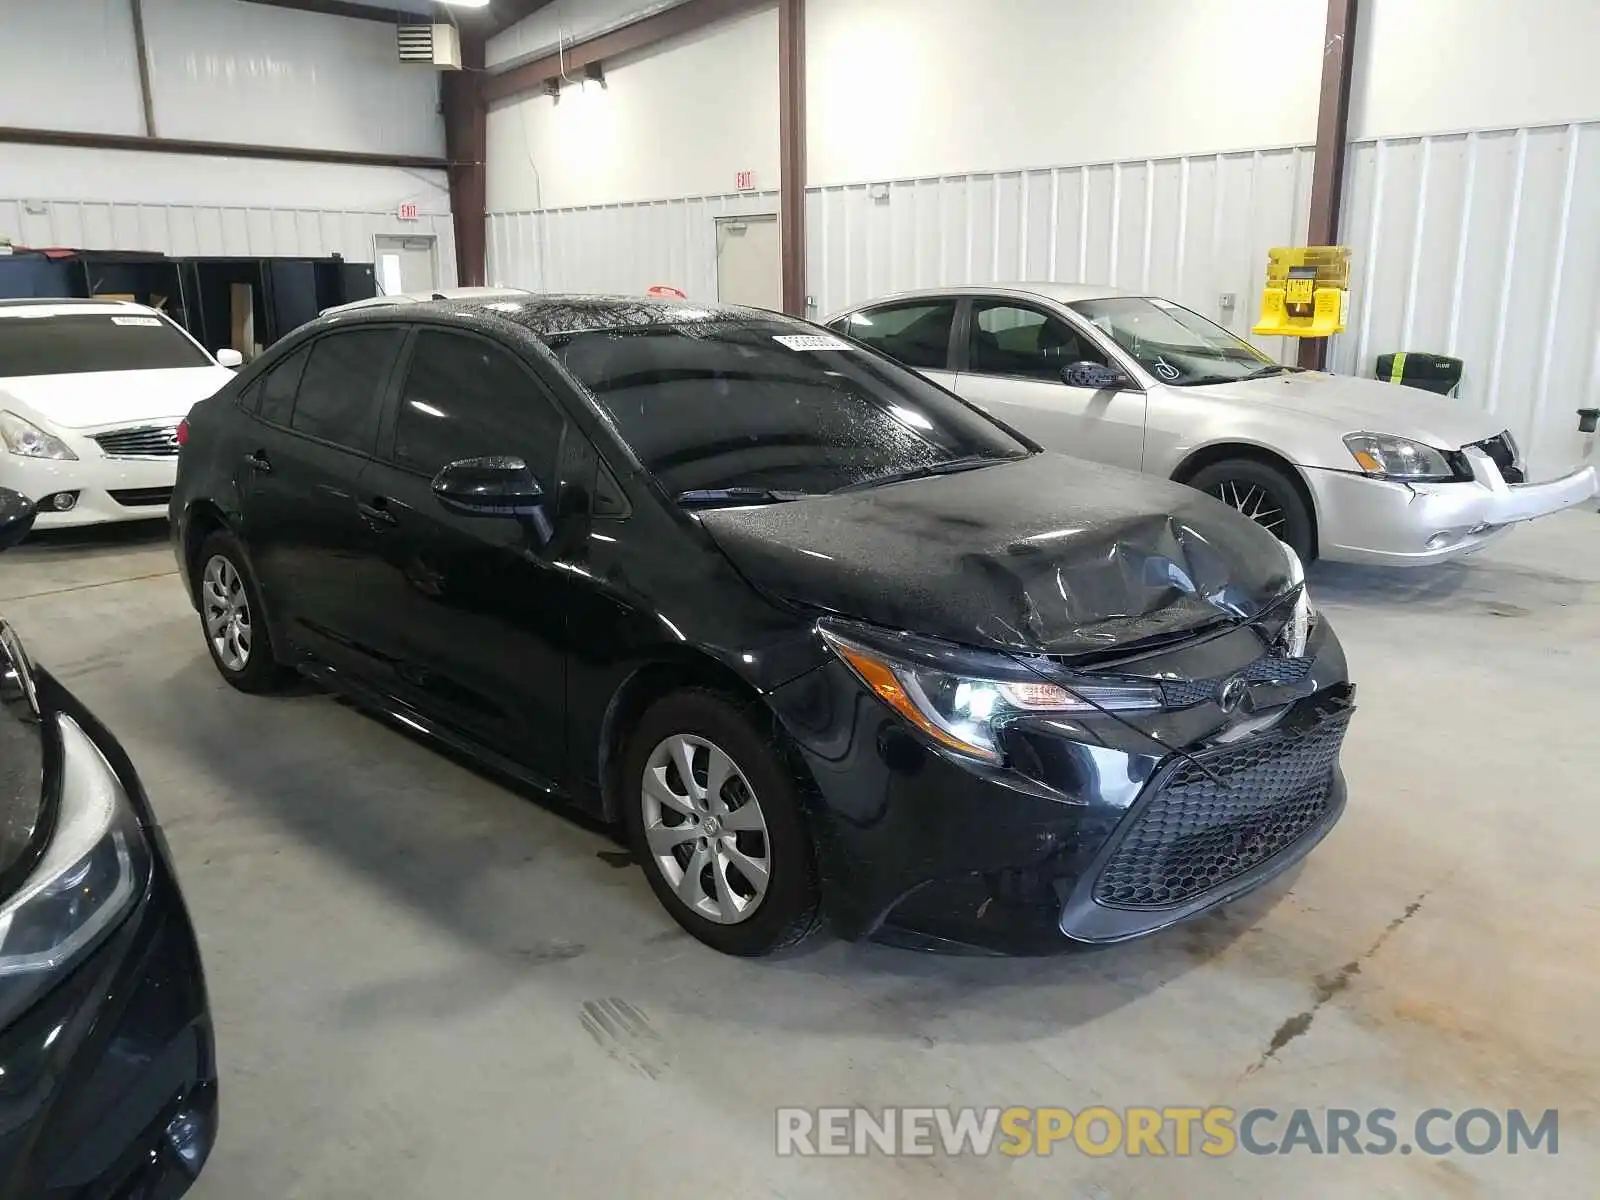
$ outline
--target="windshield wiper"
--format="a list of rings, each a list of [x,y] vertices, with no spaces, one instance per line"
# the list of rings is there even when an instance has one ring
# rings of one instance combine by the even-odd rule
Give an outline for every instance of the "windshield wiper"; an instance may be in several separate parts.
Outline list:
[[[807,498],[816,494],[803,491],[786,490],[755,487],[731,487],[725,488],[689,490],[678,494],[674,502],[686,507],[711,506],[725,504],[783,503]]]
[[[907,468],[878,475],[834,489],[831,495],[869,489],[893,483],[934,476],[957,473],[1003,462],[1016,461],[1012,458],[1001,458],[979,455],[968,455],[940,463]]]
[[[1279,364],[1269,364],[1250,372],[1241,377],[1241,380],[1249,380],[1268,377],[1288,372],[1288,368]]]

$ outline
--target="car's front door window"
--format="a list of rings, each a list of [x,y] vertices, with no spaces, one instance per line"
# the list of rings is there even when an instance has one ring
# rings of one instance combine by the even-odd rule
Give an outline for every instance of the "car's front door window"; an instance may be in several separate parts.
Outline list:
[[[398,465],[431,476],[451,462],[469,458],[510,455],[522,458],[537,479],[550,487],[564,421],[528,373],[509,353],[479,338],[428,329],[418,333],[396,417],[393,459]]]
[[[1029,307],[993,302],[974,303],[970,334],[968,368],[974,374],[1026,378],[1062,382],[1064,369],[1074,363],[1085,362],[1107,366],[1104,354],[1089,340],[1066,322]]]
[[[893,305],[852,314],[835,324],[842,332],[914,369],[943,371],[949,368],[949,347],[956,306],[953,300]]]

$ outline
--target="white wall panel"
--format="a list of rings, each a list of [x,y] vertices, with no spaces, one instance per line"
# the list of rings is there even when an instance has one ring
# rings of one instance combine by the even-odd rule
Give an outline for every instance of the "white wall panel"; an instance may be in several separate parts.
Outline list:
[[[1600,45],[1600,4],[1586,0],[1367,0],[1361,7],[1358,50],[1351,99],[1351,136],[1359,139],[1562,123],[1600,118],[1600,74],[1594,70],[1594,49]]]
[[[1299,144],[1314,140],[1326,6],[1323,0],[810,0],[807,13],[808,183],[818,185]]]
[[[450,210],[445,172],[373,167],[20,145],[0,146],[0,196],[167,204],[174,202],[210,205],[255,205],[277,208],[396,210],[401,202],[415,202],[423,213],[445,214]]]
[[[0,197],[0,230],[13,230],[18,243],[39,247],[67,246],[100,250],[150,251],[176,256],[243,257],[328,257],[336,253],[353,262],[374,261],[374,235],[435,236],[438,240],[441,276],[448,280],[455,276],[454,242],[450,216],[431,215],[417,222],[398,222],[392,212],[344,211],[177,204],[134,204],[87,201],[28,202]]]
[[[908,288],[1027,279],[1104,282],[1171,295],[1247,336],[1255,313],[1268,247],[1303,241],[1310,179],[1310,150],[1288,149],[898,181],[887,186],[888,198],[876,201],[868,184],[820,188],[808,191],[808,288],[817,317],[873,297]],[[715,299],[715,217],[776,210],[775,195],[740,195],[490,215],[490,279],[541,290],[641,292],[653,283],[672,284],[699,298]],[[1237,298],[1231,315],[1219,306],[1224,292]],[[1287,351],[1277,338],[1262,343],[1273,353]]]
[[[717,299],[716,218],[777,212],[776,193],[738,193],[654,202],[531,212],[497,212],[489,216],[487,277],[493,284],[556,292],[599,292],[640,294],[655,284],[677,287],[691,297],[710,302]]]
[[[35,127],[131,135],[143,134],[130,8],[127,0],[58,0],[37,4],[19,0],[0,0],[0,126]],[[0,185],[8,172],[11,147],[0,148]]]
[[[1355,249],[1351,327],[1334,341],[1332,364],[1339,372],[1372,375],[1376,356],[1396,350],[1443,352],[1465,359],[1461,401],[1500,415],[1525,448],[1536,473],[1553,474],[1574,462],[1583,451],[1574,410],[1600,405],[1600,220],[1591,198],[1600,193],[1600,122],[1358,142],[1350,151],[1343,238]]]
[[[696,32],[633,59],[607,64],[606,84],[568,85],[558,101],[539,93],[492,107],[488,122],[488,208],[492,211],[540,210],[716,193],[732,188],[738,171],[755,171],[759,187],[776,186],[778,163],[777,25],[775,10],[764,10]]]
[[[383,23],[324,16],[254,4],[205,0],[146,0],[144,10],[157,129],[162,136],[402,154],[443,155],[443,124],[438,112],[439,74],[431,69],[399,65],[393,27]]]
[[[542,56],[555,51],[558,43],[570,45],[679,4],[684,0],[551,0],[536,12],[489,40],[486,49],[486,61],[492,67]]]

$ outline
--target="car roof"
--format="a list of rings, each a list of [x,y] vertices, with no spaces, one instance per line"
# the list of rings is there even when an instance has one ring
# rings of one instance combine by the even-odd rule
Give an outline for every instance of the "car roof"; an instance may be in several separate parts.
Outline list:
[[[497,298],[531,294],[522,289],[474,286],[470,287],[441,288],[426,292],[397,293],[381,294],[329,308],[325,312],[343,311],[361,308],[405,304],[424,303],[440,299]]]
[[[1142,293],[1099,284],[1027,281],[1023,282],[1000,282],[978,285],[960,285],[938,288],[930,288],[901,292],[853,305],[839,311],[850,312],[894,302],[960,296],[1030,296],[1061,304],[1118,297],[1136,296]]]
[[[763,321],[792,325],[799,331],[815,330],[796,319],[777,312],[739,306],[625,295],[527,293],[498,299],[489,298],[428,300],[406,305],[404,317],[435,316],[458,319],[449,323],[469,324],[486,319],[514,324],[544,341],[568,333],[639,327],[683,325],[713,326],[719,323]],[[393,320],[397,314],[380,305],[328,313],[318,324]]]
[[[98,313],[117,312],[153,315],[160,315],[157,310],[130,301],[98,298],[0,298],[0,318],[33,318],[55,316],[92,315]]]

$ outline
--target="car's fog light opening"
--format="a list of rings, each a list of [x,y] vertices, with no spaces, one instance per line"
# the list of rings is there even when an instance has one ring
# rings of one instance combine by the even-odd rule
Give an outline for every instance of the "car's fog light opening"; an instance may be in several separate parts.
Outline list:
[[[191,1178],[197,1175],[204,1164],[214,1141],[213,1131],[209,1115],[204,1109],[192,1106],[192,1097],[167,1123],[163,1135],[166,1144]]]
[[[38,507],[42,509],[58,512],[67,512],[74,508],[78,499],[79,492],[75,490],[54,493],[46,496],[40,501]]]

